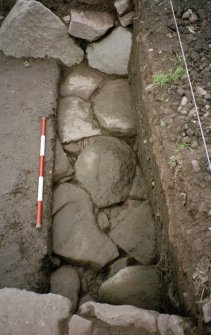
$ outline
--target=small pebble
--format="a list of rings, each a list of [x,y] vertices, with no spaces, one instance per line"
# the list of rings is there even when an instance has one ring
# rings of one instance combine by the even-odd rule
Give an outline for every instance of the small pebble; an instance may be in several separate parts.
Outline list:
[[[181,106],[185,106],[187,104],[188,100],[186,96],[184,96],[181,101]]]
[[[195,149],[199,146],[198,145],[197,141],[193,141],[192,145],[191,143],[191,148],[194,149]]]
[[[190,17],[189,16],[189,21],[192,23],[194,23],[198,21],[199,19],[197,15],[193,12],[192,13]]]
[[[189,136],[185,136],[182,141],[182,142],[186,144],[190,144],[191,142],[191,138]]]
[[[192,11],[193,10],[189,9],[187,11],[183,13],[182,18],[184,20],[188,20],[190,17],[192,13]]]
[[[180,96],[184,96],[185,94],[185,90],[182,88],[178,88],[177,92]]]
[[[204,99],[209,100],[211,99],[211,95],[208,93],[207,92],[204,96]]]
[[[200,96],[204,96],[208,93],[200,86],[197,86],[195,92],[196,90],[196,93]]]
[[[197,173],[201,170],[199,164],[198,160],[192,160],[192,163],[193,171]]]

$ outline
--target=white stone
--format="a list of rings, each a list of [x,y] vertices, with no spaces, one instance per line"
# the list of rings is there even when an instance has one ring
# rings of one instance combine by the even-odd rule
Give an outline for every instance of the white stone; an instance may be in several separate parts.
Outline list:
[[[130,56],[132,41],[132,33],[125,28],[119,27],[114,30],[110,35],[101,41],[91,44],[87,49],[87,54],[89,65],[103,72],[110,74],[117,74],[124,75],[128,74],[128,64]]]
[[[135,114],[132,107],[128,81],[124,79],[115,79],[107,82],[101,90],[94,100],[94,112],[96,116],[101,127],[111,133],[122,135],[136,135],[136,129]]]
[[[120,16],[124,14],[129,11],[130,11],[131,7],[131,1],[129,0],[118,0],[114,1],[114,6],[115,6],[117,11]]]
[[[115,138],[107,136],[98,136],[86,140],[85,146],[78,158],[75,165],[76,175],[76,179],[81,183],[82,187],[90,193],[93,201],[97,207],[106,207],[119,202],[126,200],[129,194],[135,170],[135,158],[134,154],[128,145]]]
[[[48,57],[51,58],[60,59],[65,65],[70,66],[79,63],[83,60],[84,55],[83,51],[79,46],[75,45],[74,41],[69,37],[66,25],[51,11],[39,2],[32,0],[27,1],[23,0],[18,0],[4,21],[0,29],[0,49],[7,55],[13,56],[17,58],[23,57],[44,58]]]
[[[192,165],[193,171],[197,173],[200,172],[201,169],[199,164],[198,160],[192,160]]]
[[[79,65],[68,75],[66,79],[63,84],[62,84],[60,93],[62,97],[72,96],[75,95],[83,99],[88,100],[95,90],[98,88],[102,81],[102,78],[99,73],[98,73],[94,70],[93,69],[83,65]]]
[[[76,186],[71,185],[72,189],[71,195],[71,201],[59,210],[54,217],[53,222],[53,251],[57,254],[71,261],[81,262],[83,264],[91,264],[97,268],[101,268],[119,255],[117,248],[113,243],[97,226],[94,215],[92,203],[90,197],[86,192],[79,188],[81,195],[81,199],[79,199],[79,193],[75,191]],[[103,252],[99,252],[102,248],[103,245]]]
[[[67,325],[69,317],[71,316],[71,302],[67,298],[53,294],[39,294],[23,290],[19,290],[14,288],[5,288],[0,290],[0,334],[5,335],[9,335],[13,334],[18,335],[25,335],[29,334],[38,335],[60,335],[63,330]]]
[[[76,37],[87,40],[91,42],[96,40],[100,38],[102,36],[112,27],[113,27],[114,21],[112,17],[109,13],[103,12],[92,11],[72,9],[71,12],[71,19],[69,27],[69,34]]]
[[[185,95],[181,100],[181,106],[183,106],[183,107],[187,104],[188,100],[188,99]]]
[[[102,134],[101,131],[96,122],[92,119],[91,107],[90,103],[83,100],[78,97],[72,96],[74,97],[69,97],[60,99],[59,103],[58,118],[58,126],[59,136],[62,143],[68,143],[72,141],[77,141],[83,138]]]

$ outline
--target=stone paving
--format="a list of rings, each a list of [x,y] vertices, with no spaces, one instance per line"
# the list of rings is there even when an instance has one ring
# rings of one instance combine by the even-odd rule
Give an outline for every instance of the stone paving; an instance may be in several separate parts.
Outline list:
[[[15,334],[64,334],[75,335],[141,334],[184,334],[184,330],[189,326],[189,321],[176,316],[163,315],[158,313],[162,308],[161,288],[161,275],[156,265],[158,258],[156,228],[140,166],[137,161],[135,148],[136,132],[136,117],[133,110],[127,78],[129,61],[132,43],[132,31],[118,24],[114,27],[114,20],[108,13],[88,12],[80,10],[71,10],[70,24],[67,18],[63,22],[39,2],[19,0],[3,23],[0,33],[1,40],[0,48],[5,54],[17,57],[46,57],[57,58],[66,66],[70,67],[61,81],[58,102],[58,112],[57,133],[53,179],[54,184],[52,238],[52,249],[60,266],[51,274],[50,287],[51,294],[39,296],[34,293],[12,289],[0,289],[0,301],[7,309],[0,308],[0,330],[4,329],[9,314],[11,320],[4,335],[10,335],[18,321],[19,325]],[[125,27],[133,15],[131,1],[117,0],[115,4],[120,22]],[[88,63],[83,59],[84,52],[67,33],[84,40]],[[20,309],[11,307],[11,296],[13,296]],[[32,321],[29,310],[29,305],[36,315]],[[33,14],[40,19],[30,20]],[[33,34],[34,44],[30,43]],[[148,311],[141,308],[157,310]],[[113,306],[106,303],[123,306]],[[18,25],[20,29],[14,29]],[[124,16],[129,15],[130,19]]]

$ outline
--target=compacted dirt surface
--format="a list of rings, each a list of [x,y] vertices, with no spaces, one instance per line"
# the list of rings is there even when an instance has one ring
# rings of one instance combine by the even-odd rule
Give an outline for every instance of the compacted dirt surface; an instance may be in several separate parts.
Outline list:
[[[1,147],[1,166],[0,170],[1,186],[0,196],[1,200],[0,210],[1,214],[0,237],[0,287],[15,287],[38,291],[45,291],[49,288],[46,276],[48,269],[43,266],[49,251],[50,245],[49,232],[51,220],[51,203],[52,191],[51,186],[52,180],[53,160],[54,116],[56,104],[59,70],[56,62],[48,61],[31,60],[28,62],[6,57],[1,53],[1,89],[0,118],[2,142]],[[35,228],[35,220],[39,161],[40,121],[42,116],[46,116],[48,126],[47,147],[48,155],[46,161],[45,205],[44,212],[45,222],[41,235]]]

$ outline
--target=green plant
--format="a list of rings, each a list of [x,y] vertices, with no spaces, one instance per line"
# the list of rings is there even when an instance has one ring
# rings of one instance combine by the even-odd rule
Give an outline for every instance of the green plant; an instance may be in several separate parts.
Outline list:
[[[176,154],[182,153],[180,152],[189,148],[189,145],[185,143],[180,143],[182,144],[178,144],[175,150]]]
[[[167,73],[160,72],[153,75],[153,79],[155,86],[162,88],[164,86],[179,79],[183,74],[184,72],[183,68],[180,66],[179,66],[173,71],[171,70]]]
[[[184,71],[182,67],[180,66],[178,66],[175,70],[174,72],[169,73],[169,77],[170,81],[175,81],[179,79],[184,73]]]
[[[174,155],[171,156],[169,160],[169,164],[171,168],[171,169],[175,169],[177,166],[181,166],[182,162],[180,155],[180,153],[184,150],[188,149],[189,147],[189,145],[185,143],[181,143],[177,145],[174,151]]]
[[[172,155],[174,156],[171,156],[169,160],[169,164],[172,169],[176,168],[177,165],[179,165],[179,163],[178,159],[176,155]]]

